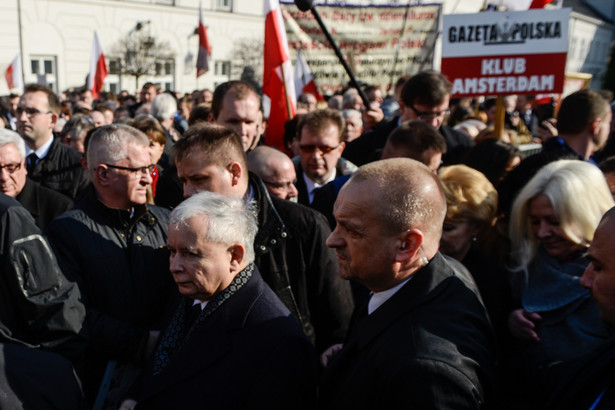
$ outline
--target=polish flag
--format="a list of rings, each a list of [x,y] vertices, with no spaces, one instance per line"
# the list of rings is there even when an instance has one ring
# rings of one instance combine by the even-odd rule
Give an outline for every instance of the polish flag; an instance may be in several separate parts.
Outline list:
[[[269,104],[269,115],[266,139],[267,144],[284,150],[283,138],[285,122],[294,117],[296,113],[295,103],[296,99],[291,60],[289,56],[287,39],[281,12],[278,0],[265,0],[265,17],[264,64],[263,85],[264,105]]]
[[[199,23],[198,27],[199,45],[198,55],[196,63],[197,72],[196,75],[197,78],[202,75],[209,71],[209,58],[212,53],[211,47],[208,38],[207,33],[202,14],[202,10],[201,3],[199,3]]]
[[[5,77],[9,90],[18,89],[22,90],[24,86],[23,81],[23,77],[20,53],[18,53],[9,66],[5,72]]]
[[[105,77],[107,76],[108,72],[103,51],[96,30],[94,34],[93,46],[92,50],[90,66],[90,70],[87,87],[92,93],[94,99],[97,99],[99,93],[102,89]]]
[[[489,4],[497,6],[502,6],[506,7],[509,11],[521,11],[525,10],[532,9],[544,8],[547,4],[551,4],[557,7],[561,8],[562,2],[561,0],[489,0]]]
[[[324,101],[323,96],[319,92],[314,80],[312,73],[307,63],[300,50],[297,50],[297,58],[295,63],[294,80],[295,89],[297,93],[297,98],[300,94],[307,93],[311,93],[316,97],[318,101]]]

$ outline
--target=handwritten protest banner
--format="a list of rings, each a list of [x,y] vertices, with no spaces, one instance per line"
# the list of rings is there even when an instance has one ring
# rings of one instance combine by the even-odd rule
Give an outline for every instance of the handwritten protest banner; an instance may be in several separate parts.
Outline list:
[[[358,81],[383,86],[385,90],[403,74],[413,74],[432,67],[441,9],[441,4],[413,6],[334,6],[320,5],[316,8],[356,75]],[[348,77],[318,24],[310,12],[302,12],[292,2],[281,2],[292,60],[296,60],[296,51],[300,50],[308,63],[322,94],[331,94],[348,83]]]

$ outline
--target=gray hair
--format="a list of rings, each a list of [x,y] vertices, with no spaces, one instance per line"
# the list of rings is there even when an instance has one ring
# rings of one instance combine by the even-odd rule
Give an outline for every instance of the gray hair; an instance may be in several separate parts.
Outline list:
[[[167,93],[162,93],[155,97],[151,104],[150,110],[150,114],[160,121],[169,120],[177,111],[177,102],[174,97]]]
[[[254,261],[255,255],[253,247],[256,234],[258,229],[257,224],[257,212],[253,201],[247,205],[242,198],[229,197],[213,192],[204,191],[194,195],[180,203],[172,212],[170,216],[170,226],[177,229],[181,226],[187,226],[187,220],[193,217],[202,217],[206,222],[206,232],[202,233],[208,241],[227,245],[240,244],[245,248],[244,260],[250,263]]]
[[[114,164],[128,157],[127,146],[131,143],[144,146],[145,148],[149,147],[149,141],[146,135],[140,131],[130,126],[122,124],[113,124],[98,127],[89,139],[87,153],[88,170],[93,174],[98,165],[104,163],[110,163]]]
[[[17,133],[11,130],[4,128],[0,128],[0,147],[11,143],[14,144],[21,158],[24,159],[26,156],[26,150],[24,141],[21,136]]]
[[[353,116],[356,117],[361,121],[361,125],[363,124],[362,115],[360,111],[352,109],[344,109],[341,111],[344,119],[346,119]]]
[[[342,107],[348,107],[354,105],[356,97],[359,96],[359,92],[354,88],[350,88],[344,92],[343,95],[343,100]]]

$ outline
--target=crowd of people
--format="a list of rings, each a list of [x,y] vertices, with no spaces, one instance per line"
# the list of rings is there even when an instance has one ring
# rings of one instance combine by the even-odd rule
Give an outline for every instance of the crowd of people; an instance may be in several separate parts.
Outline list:
[[[611,92],[582,89],[556,103],[526,95],[504,97],[503,132],[494,128],[499,113],[497,99],[451,99],[451,84],[441,73],[430,70],[400,78],[389,97],[377,86],[365,86],[366,102],[352,87],[324,100],[306,92],[297,99],[297,116],[286,123],[283,148],[267,145],[267,123],[258,89],[239,80],[181,96],[146,82],[138,95],[102,93],[95,100],[88,89],[58,95],[44,85],[28,84],[21,95],[4,96],[0,110],[0,255],[3,268],[0,319],[0,404],[1,408],[156,409],[212,407],[274,409],[538,409],[549,408],[608,409],[615,405],[612,359],[615,355],[615,225],[615,137],[611,137]]]

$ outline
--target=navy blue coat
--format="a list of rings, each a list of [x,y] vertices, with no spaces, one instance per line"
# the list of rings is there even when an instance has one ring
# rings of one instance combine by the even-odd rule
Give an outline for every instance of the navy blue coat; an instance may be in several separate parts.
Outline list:
[[[314,349],[300,327],[287,309],[264,281],[256,268],[249,281],[208,317],[198,324],[184,343],[170,358],[168,364],[157,375],[153,374],[153,360],[145,369],[135,389],[139,409],[203,408],[222,409],[303,409],[313,408],[316,394],[316,357]],[[178,308],[183,308],[185,302],[180,302]]]

